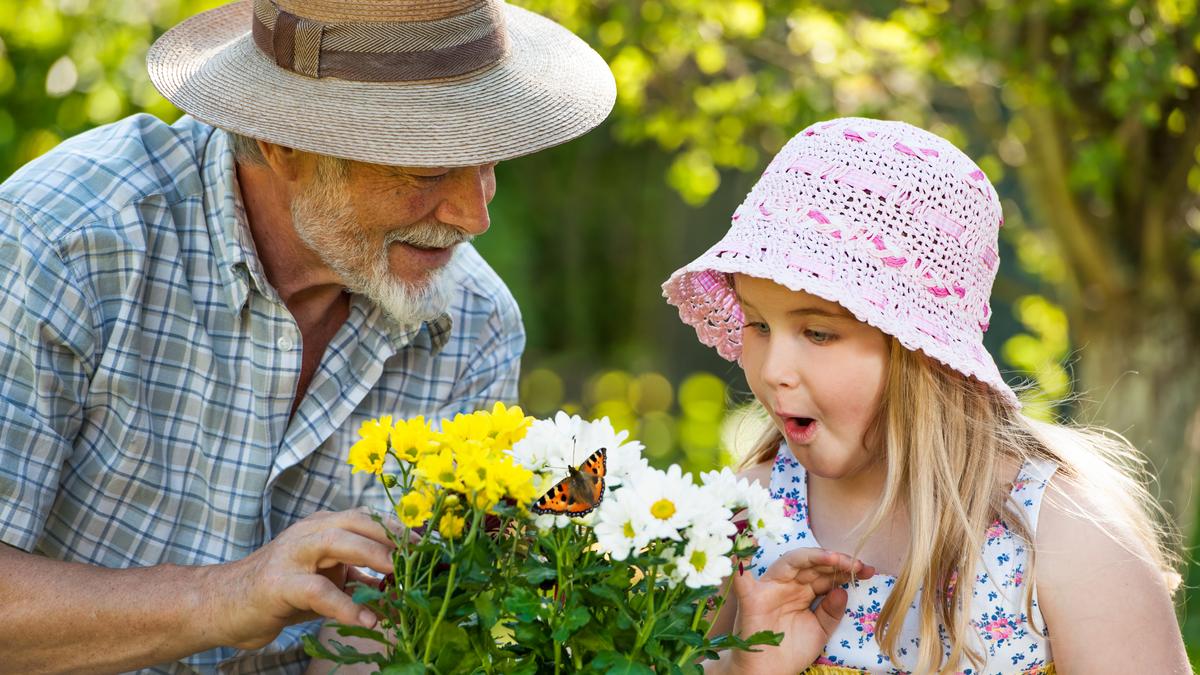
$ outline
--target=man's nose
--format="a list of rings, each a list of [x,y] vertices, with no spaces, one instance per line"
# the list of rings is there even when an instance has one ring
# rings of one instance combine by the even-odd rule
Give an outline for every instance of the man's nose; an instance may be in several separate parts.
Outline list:
[[[455,168],[450,171],[442,200],[435,211],[435,215],[439,221],[456,227],[473,236],[477,236],[487,231],[490,225],[490,216],[488,212],[488,205],[495,193],[494,164],[480,166]]]

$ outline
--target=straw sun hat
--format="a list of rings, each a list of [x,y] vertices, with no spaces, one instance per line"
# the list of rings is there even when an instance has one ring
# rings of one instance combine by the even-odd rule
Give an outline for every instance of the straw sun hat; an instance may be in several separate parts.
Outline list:
[[[294,148],[373,163],[407,166],[470,166],[518,157],[570,140],[598,125],[609,114],[615,99],[615,83],[605,61],[583,41],[550,19],[496,0],[243,0],[191,17],[161,36],[148,51],[148,71],[155,86],[169,101],[196,118],[223,129]]]

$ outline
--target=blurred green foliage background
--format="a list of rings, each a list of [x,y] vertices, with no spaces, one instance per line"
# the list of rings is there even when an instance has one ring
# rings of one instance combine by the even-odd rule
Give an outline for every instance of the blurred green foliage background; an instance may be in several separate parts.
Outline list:
[[[658,462],[680,461],[693,470],[725,463],[738,430],[729,412],[750,398],[738,369],[702,347],[660,298],[659,283],[718,238],[762,167],[789,137],[814,120],[852,114],[907,120],[948,137],[976,158],[1004,198],[1006,219],[988,348],[1011,374],[1033,414],[1107,425],[1127,435],[1151,457],[1160,496],[1183,532],[1189,558],[1197,521],[1196,477],[1200,474],[1200,26],[1196,0],[778,0],[517,0],[565,24],[599,50],[613,68],[620,92],[615,112],[604,126],[578,141],[499,166],[492,232],[477,245],[510,286],[522,306],[529,335],[521,401],[533,415],[564,408],[632,428]],[[181,113],[155,93],[145,73],[144,52],[157,35],[187,16],[222,3],[194,0],[0,0],[0,179],[70,135],[142,110],[172,121]],[[1200,575],[1191,565],[1181,615],[1190,648],[1200,653],[1200,611],[1190,599]]]

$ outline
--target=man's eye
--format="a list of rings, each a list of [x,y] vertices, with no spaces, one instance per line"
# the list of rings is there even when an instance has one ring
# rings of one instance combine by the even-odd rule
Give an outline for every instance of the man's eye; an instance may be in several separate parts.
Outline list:
[[[414,178],[423,183],[435,183],[443,179],[447,175],[445,174],[427,175],[413,174]]]

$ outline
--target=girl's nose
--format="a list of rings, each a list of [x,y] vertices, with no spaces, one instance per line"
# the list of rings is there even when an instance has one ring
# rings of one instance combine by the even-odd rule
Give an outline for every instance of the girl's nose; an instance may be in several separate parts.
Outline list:
[[[780,388],[793,388],[799,385],[801,364],[799,351],[794,349],[784,340],[772,340],[767,350],[766,355],[761,367],[761,374],[763,381],[771,387]]]

